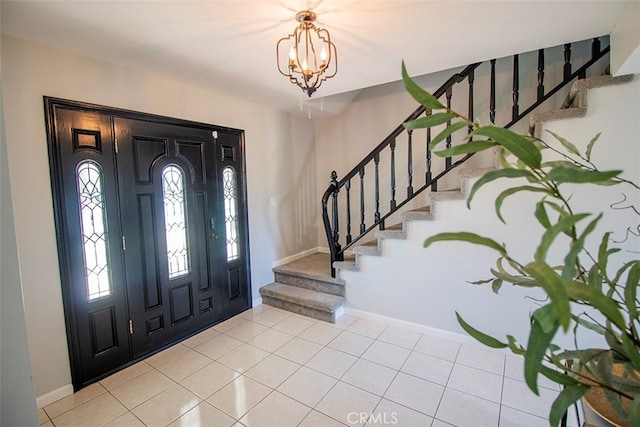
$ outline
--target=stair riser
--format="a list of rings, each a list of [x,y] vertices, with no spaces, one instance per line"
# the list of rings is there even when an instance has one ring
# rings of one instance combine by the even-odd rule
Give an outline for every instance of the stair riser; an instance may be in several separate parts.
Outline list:
[[[271,306],[320,320],[331,323],[335,323],[337,319],[343,314],[343,308],[341,307],[337,309],[332,313],[323,311],[293,303],[288,301],[282,300],[265,295],[262,295],[262,303]]]
[[[307,289],[339,296],[345,296],[345,289],[344,285],[306,278],[284,273],[275,272],[275,280],[276,282]]]

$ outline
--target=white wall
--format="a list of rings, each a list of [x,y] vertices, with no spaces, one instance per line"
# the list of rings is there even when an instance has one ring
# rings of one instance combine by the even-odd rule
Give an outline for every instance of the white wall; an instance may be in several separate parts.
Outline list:
[[[538,245],[542,229],[532,215],[536,199],[528,195],[519,195],[505,201],[503,213],[508,225],[501,224],[494,214],[494,199],[503,189],[517,185],[515,181],[501,181],[483,187],[476,195],[469,211],[465,206],[465,201],[442,201],[435,204],[435,221],[417,221],[409,223],[409,240],[384,240],[382,257],[367,256],[361,258],[361,272],[340,271],[340,277],[346,280],[347,303],[350,308],[461,334],[454,312],[458,310],[469,323],[500,338],[509,333],[526,343],[530,309],[537,306],[528,296],[540,295],[505,285],[499,295],[492,294],[489,285],[474,286],[465,282],[489,278],[489,268],[494,267],[497,255],[494,251],[474,245],[453,242],[439,243],[425,250],[421,245],[428,236],[445,231],[469,231],[494,238],[497,242],[505,242],[515,258],[524,263],[531,261],[533,252]],[[640,156],[640,126],[637,119],[640,115],[640,78],[636,78],[633,83],[590,90],[587,118],[548,122],[547,127],[571,141],[583,150],[597,132],[603,133],[593,152],[593,159],[602,170],[623,169],[625,178],[640,182],[638,163]],[[575,190],[572,202],[578,212],[605,212],[606,217],[596,230],[596,237],[606,231],[613,231],[612,239],[623,240],[628,226],[634,229],[640,224],[640,217],[631,210],[613,210],[608,206],[622,199],[621,191],[628,195],[628,203],[640,210],[640,191],[627,186],[605,187],[592,186]],[[640,238],[632,236],[624,245],[620,258],[637,258],[640,251]],[[587,345],[601,345],[600,337],[582,337]],[[556,255],[553,262],[561,265],[563,258]],[[590,244],[597,249],[597,239]],[[560,248],[556,247],[553,253],[560,254]]]
[[[36,395],[40,403],[67,391],[71,381],[62,303],[54,224],[42,95],[70,99],[237,128],[245,129],[253,298],[259,298],[258,288],[273,281],[271,266],[274,261],[316,246],[317,203],[313,194],[315,183],[313,127],[308,120],[243,100],[211,92],[184,82],[172,81],[159,76],[114,66],[54,49],[4,37],[2,43],[3,85],[8,158],[18,248],[20,256],[27,334]]]

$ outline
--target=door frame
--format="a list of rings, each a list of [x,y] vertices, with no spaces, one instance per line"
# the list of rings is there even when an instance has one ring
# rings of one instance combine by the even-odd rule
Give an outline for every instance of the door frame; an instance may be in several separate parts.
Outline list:
[[[65,237],[68,233],[68,225],[64,214],[65,206],[63,195],[62,161],[59,151],[60,144],[56,136],[56,110],[61,108],[87,112],[92,112],[121,118],[146,121],[152,123],[173,125],[213,131],[221,131],[237,135],[239,139],[239,156],[241,166],[236,173],[243,178],[237,181],[242,187],[238,189],[239,201],[246,207],[238,216],[239,224],[246,232],[241,234],[242,243],[246,249],[243,266],[246,269],[248,308],[252,306],[248,208],[244,130],[239,129],[153,114],[48,96],[43,96],[53,207],[53,213],[56,232],[57,252],[60,275],[67,342],[70,359],[70,367],[74,391],[135,363],[174,344],[173,342],[156,349],[146,355],[134,359],[131,355],[129,362],[114,370],[105,373],[93,379],[89,382],[85,382],[80,378],[82,370],[79,338],[75,326],[76,313],[71,286],[71,267],[69,263],[70,248]],[[176,342],[198,333],[201,330],[196,330]],[[128,301],[125,301],[127,312],[129,313]],[[126,337],[131,345],[131,336]],[[112,120],[112,133],[115,137]]]

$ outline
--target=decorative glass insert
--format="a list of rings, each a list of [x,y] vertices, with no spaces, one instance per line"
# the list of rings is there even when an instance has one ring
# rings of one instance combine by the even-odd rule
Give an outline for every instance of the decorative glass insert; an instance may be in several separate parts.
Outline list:
[[[184,182],[184,173],[177,165],[167,165],[162,172],[162,182],[166,240],[167,248],[168,270],[170,279],[184,275],[189,273],[189,255],[187,241],[187,231]]]
[[[103,184],[103,174],[100,165],[92,161],[86,160],[79,163],[76,172],[77,183],[79,199],[80,221],[83,249],[87,295],[88,300],[91,301],[111,294],[111,280],[109,268],[106,217]]]
[[[224,208],[225,212],[226,245],[227,251],[227,261],[231,261],[239,259],[237,202],[237,183],[235,170],[228,166],[223,169]]]

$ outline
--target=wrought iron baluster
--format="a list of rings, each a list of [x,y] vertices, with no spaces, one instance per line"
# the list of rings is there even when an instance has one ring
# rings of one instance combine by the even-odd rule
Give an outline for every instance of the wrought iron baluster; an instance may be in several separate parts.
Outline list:
[[[489,114],[491,123],[495,123],[496,107],[496,72],[495,68],[496,62],[496,58],[489,61],[491,66],[490,79],[490,110]]]
[[[334,247],[336,248],[336,253],[339,253],[341,247],[339,243],[339,231],[338,198],[338,191],[337,175],[336,171],[332,171],[331,176],[331,185],[337,190],[332,193],[332,210],[333,224],[332,228],[333,234],[332,233]],[[340,257],[336,258],[340,260]]]
[[[452,87],[450,87],[446,90],[445,97],[446,95],[446,100],[447,108],[451,110],[452,91]],[[446,149],[447,149],[451,148],[452,144],[452,137],[453,136],[449,135],[446,138]],[[450,156],[445,158],[445,167],[448,168],[451,166],[452,162],[452,158]],[[451,126],[451,120],[450,120],[448,121],[447,122],[447,126]]]
[[[375,167],[374,182],[375,204],[375,208],[374,219],[376,222],[380,219],[379,204],[380,199],[379,188],[379,159],[380,161],[379,153],[376,153],[374,160]]]
[[[564,44],[564,59],[563,76],[564,80],[568,80],[572,72],[571,57],[571,43],[566,43],[568,44]]]
[[[395,198],[396,194],[396,188],[395,165],[395,155],[396,141],[395,139],[390,142],[391,156],[390,163],[391,161],[390,168],[390,175],[391,173],[390,180],[391,194],[390,207],[390,211],[394,211],[396,207],[396,202]]]
[[[432,182],[432,153],[429,147],[431,140],[431,128],[427,128],[426,131],[426,167],[425,182],[425,186]],[[437,183],[433,182],[431,185],[431,191],[433,192],[437,191]],[[430,116],[431,110],[426,108],[425,114]]]
[[[474,119],[474,89],[475,73],[472,69],[468,76],[469,95],[468,106],[468,118],[473,121]],[[473,129],[473,126],[469,126],[468,131],[470,134]]]
[[[513,98],[512,115],[512,119],[514,119],[518,116],[519,112],[518,99],[519,101],[519,55],[515,54],[513,58]]]
[[[413,189],[412,182],[413,178],[412,155],[412,136],[413,130],[408,130],[408,160],[407,165],[408,171],[407,170],[408,177],[407,198],[410,198],[413,194]]]
[[[351,232],[351,216],[350,203],[351,205],[350,198],[350,187],[351,189],[350,178],[345,183],[344,188],[345,186],[346,192],[346,242],[347,244],[351,243],[352,239]]]
[[[601,50],[601,43],[598,37],[597,37],[593,39],[592,46],[592,58],[594,58],[598,56],[600,54]]]
[[[538,54],[538,74],[537,99],[539,100],[544,97],[544,69],[545,65],[544,56],[544,49],[539,49]]]
[[[365,222],[365,209],[364,186],[364,178],[365,172],[364,166],[359,170],[360,182],[360,234],[364,233],[366,229]]]

